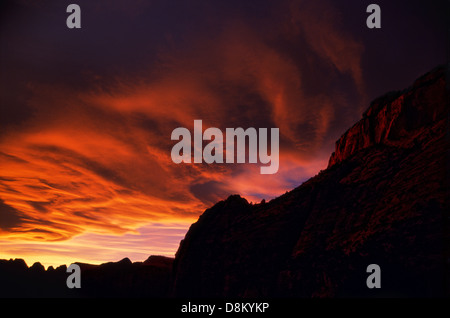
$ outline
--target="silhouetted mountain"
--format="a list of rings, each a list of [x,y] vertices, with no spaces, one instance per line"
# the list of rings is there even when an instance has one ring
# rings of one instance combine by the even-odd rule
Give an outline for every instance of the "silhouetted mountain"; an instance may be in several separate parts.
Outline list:
[[[415,296],[443,296],[448,286],[445,275],[448,269],[448,224],[445,216],[448,175],[448,98],[446,91],[445,68],[440,67],[418,79],[412,87],[403,91],[390,93],[375,100],[360,120],[339,139],[327,169],[292,191],[267,203],[252,205],[238,195],[232,196],[206,210],[190,228],[177,253],[174,264],[174,296],[239,297],[295,297],[390,296],[394,297]],[[368,289],[366,267],[373,262],[381,267],[382,289]]]
[[[36,262],[28,269],[32,272],[36,274],[40,274],[45,272],[45,268],[44,267],[41,263],[37,262]]]
[[[165,268],[167,267],[171,267],[173,262],[173,258],[165,257],[166,256],[150,255],[148,259],[143,262],[143,265],[150,266]]]
[[[132,263],[127,257],[117,262],[110,262],[99,265],[95,265],[83,263],[75,263],[80,266],[81,274],[81,289],[69,289],[66,284],[67,277],[72,273],[66,273],[67,267],[63,265],[56,268],[50,267],[46,271],[40,263],[36,263],[29,268],[22,259],[11,260],[0,260],[0,297],[152,297],[157,298],[169,296],[173,259],[161,256],[152,256],[145,262],[138,262]]]
[[[302,297],[365,297],[444,296],[449,290],[449,215],[444,213],[449,211],[449,127],[448,94],[446,90],[446,68],[440,67],[420,78],[407,90],[389,93],[375,100],[360,120],[337,141],[335,151],[330,158],[328,168],[295,189],[271,201],[253,205],[238,195],[234,195],[206,210],[192,226],[180,244],[175,259],[159,256],[151,256],[143,262],[132,263],[129,259],[97,265],[78,263],[82,271],[81,289],[67,289],[66,284],[67,274],[65,265],[45,270],[41,264],[35,263],[29,269],[23,260],[0,260],[0,297],[7,297]],[[366,269],[369,264],[378,264],[381,268],[381,289],[369,289],[366,285],[367,274]]]

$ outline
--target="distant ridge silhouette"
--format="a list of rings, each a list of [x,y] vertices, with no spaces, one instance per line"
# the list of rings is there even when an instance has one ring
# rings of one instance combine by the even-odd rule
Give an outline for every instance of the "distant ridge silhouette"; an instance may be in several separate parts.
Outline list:
[[[46,271],[40,263],[34,263],[29,269],[23,259],[0,260],[0,297],[104,297],[153,297],[158,298],[168,296],[169,292],[173,258],[161,256],[150,256],[146,261],[132,263],[127,257],[117,262],[110,262],[99,265],[77,263],[81,270],[81,289],[69,289],[66,285],[66,280],[70,273],[66,273],[66,265],[59,266],[55,270],[51,265]]]

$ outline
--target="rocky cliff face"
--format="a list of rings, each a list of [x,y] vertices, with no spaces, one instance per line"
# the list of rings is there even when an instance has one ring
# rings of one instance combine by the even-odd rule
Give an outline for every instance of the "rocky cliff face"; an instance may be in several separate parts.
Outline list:
[[[409,89],[389,93],[373,101],[367,111],[363,114],[363,118],[345,133],[336,143],[336,149],[330,158],[328,168],[350,157],[363,149],[379,145],[391,146],[403,148],[408,148],[422,132],[424,128],[433,123],[442,115],[446,106],[445,99],[445,77],[443,68],[439,68],[419,78]]]
[[[394,296],[443,296],[448,288],[448,243],[446,205],[448,177],[448,96],[446,92],[445,69],[440,67],[418,79],[413,86],[403,91],[388,94],[375,100],[360,120],[339,139],[327,169],[292,191],[267,203],[252,205],[239,196],[232,196],[209,209],[191,227],[181,244],[175,258],[173,296],[232,297],[271,297],[278,296],[297,297]],[[382,272],[382,289],[368,289],[366,268],[371,263],[379,264]]]

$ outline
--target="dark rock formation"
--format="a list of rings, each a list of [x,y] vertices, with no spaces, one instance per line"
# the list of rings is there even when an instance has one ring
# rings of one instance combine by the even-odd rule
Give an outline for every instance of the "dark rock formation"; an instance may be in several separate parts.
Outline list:
[[[165,257],[166,256],[150,255],[143,263],[143,265],[147,266],[151,266],[163,268],[171,268],[173,262],[173,258]]]
[[[363,114],[363,118],[345,133],[336,143],[336,149],[330,158],[328,168],[348,158],[363,149],[377,145],[391,146],[401,148],[407,148],[411,147],[423,130],[438,119],[443,117],[446,107],[445,87],[444,68],[439,68],[417,79],[413,86],[404,91],[391,92],[373,101],[367,111]]]
[[[150,257],[148,258],[160,260],[155,262],[149,261],[132,263],[127,257],[118,262],[110,262],[96,266],[87,264],[80,264],[81,272],[83,273],[82,288],[77,291],[84,297],[151,297],[156,298],[167,297],[170,289],[172,266],[173,259],[160,256]]]
[[[178,250],[174,264],[174,296],[227,297],[368,297],[443,296],[448,289],[447,272],[448,238],[445,211],[449,210],[446,204],[448,152],[448,96],[446,92],[445,68],[440,67],[418,79],[410,89],[388,94],[375,100],[360,120],[339,139],[327,169],[292,191],[265,204],[250,205],[246,200],[238,196],[232,196],[209,209],[192,225]],[[366,287],[367,266],[373,263],[380,265],[382,273],[382,289],[370,289]]]
[[[99,265],[76,263],[81,268],[81,289],[69,289],[66,284],[67,277],[72,273],[66,273],[67,267],[63,265],[56,268],[50,267],[45,271],[44,267],[38,262],[29,268],[22,259],[11,260],[0,260],[0,297],[86,297],[145,297],[160,298],[169,296],[173,259],[161,256],[150,256],[146,262],[138,262],[132,263],[127,257],[117,262],[110,262]]]
[[[36,274],[40,274],[44,272],[45,272],[45,268],[44,267],[41,263],[37,262],[36,262],[28,269],[32,272]]]

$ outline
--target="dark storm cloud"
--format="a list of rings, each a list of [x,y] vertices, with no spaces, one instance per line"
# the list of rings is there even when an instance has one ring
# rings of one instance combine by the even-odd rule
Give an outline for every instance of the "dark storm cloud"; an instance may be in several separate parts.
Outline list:
[[[21,213],[21,212],[7,204],[1,199],[0,200],[0,227],[3,231],[7,231],[20,226],[22,222]]]
[[[48,212],[48,210],[46,206],[48,205],[48,202],[31,201],[27,201],[27,203],[37,211],[40,212],[44,213]]]
[[[416,78],[440,64],[446,63],[447,59],[446,55],[448,38],[447,32],[448,24],[448,4],[443,0],[432,1],[416,0],[411,1],[405,0],[381,0],[375,2],[381,7],[381,14],[382,28],[375,30],[364,27],[367,14],[360,14],[374,1],[364,0],[362,1],[334,1],[333,3],[339,10],[341,18],[346,28],[351,31],[355,38],[361,39],[365,47],[361,62],[364,74],[365,87],[369,101],[390,90],[402,89],[410,84],[411,79]]]
[[[209,181],[204,183],[194,184],[190,186],[190,190],[194,196],[209,206],[212,205],[226,197],[230,193],[225,189],[223,189],[223,184],[220,182],[213,181]]]

